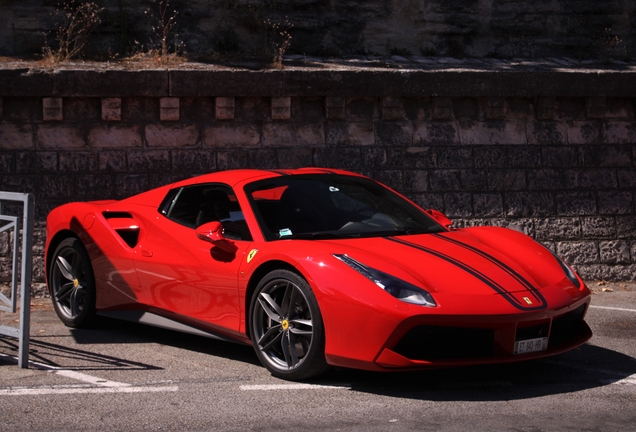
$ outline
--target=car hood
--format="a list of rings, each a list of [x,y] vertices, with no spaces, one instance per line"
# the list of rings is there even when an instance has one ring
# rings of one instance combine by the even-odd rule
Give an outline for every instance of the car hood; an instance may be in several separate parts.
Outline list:
[[[330,241],[332,253],[344,253],[363,264],[420,286],[432,293],[483,295],[500,294],[519,309],[527,310],[542,309],[547,305],[542,291],[568,280],[553,254],[529,237],[509,229],[486,227],[479,227],[435,234],[431,234]]]

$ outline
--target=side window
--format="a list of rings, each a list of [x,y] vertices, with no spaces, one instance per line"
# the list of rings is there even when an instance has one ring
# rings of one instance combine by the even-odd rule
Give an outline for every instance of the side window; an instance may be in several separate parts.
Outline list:
[[[211,184],[203,184],[174,189],[169,192],[159,208],[159,212],[174,222],[194,229],[201,225],[209,222],[218,221],[222,223],[226,238],[237,240],[252,240],[242,211],[235,195],[230,187]]]

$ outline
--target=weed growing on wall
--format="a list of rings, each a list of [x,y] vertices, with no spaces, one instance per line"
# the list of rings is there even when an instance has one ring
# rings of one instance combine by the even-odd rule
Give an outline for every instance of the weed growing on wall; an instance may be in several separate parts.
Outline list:
[[[268,53],[272,58],[273,63],[278,66],[281,66],[284,54],[290,48],[292,37],[289,33],[289,31],[293,26],[286,18],[284,22],[274,22],[268,19],[264,23],[267,30],[267,41]]]
[[[62,15],[62,20],[57,29],[55,38],[57,43],[57,48],[52,48],[47,45],[43,49],[43,53],[44,59],[48,61],[61,62],[73,59],[81,56],[85,48],[89,36],[97,27],[101,22],[100,14],[103,12],[104,8],[99,6],[95,3],[90,2],[77,5],[74,0],[62,4],[60,9],[57,10],[55,16]]]
[[[157,47],[151,54],[154,54],[159,60],[163,59],[167,59],[171,56],[178,55],[184,52],[185,46],[183,42],[178,39],[179,34],[173,32],[177,24],[176,18],[179,13],[175,10],[171,10],[168,0],[155,0],[156,9],[153,11],[149,9],[145,12],[154,22],[152,26],[153,34],[155,38],[154,42]]]

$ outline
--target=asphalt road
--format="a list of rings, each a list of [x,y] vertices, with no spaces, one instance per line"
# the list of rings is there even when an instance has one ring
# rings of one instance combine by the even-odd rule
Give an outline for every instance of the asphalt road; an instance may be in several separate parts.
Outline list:
[[[310,384],[296,384],[275,379],[259,364],[252,348],[159,329],[105,319],[98,328],[74,331],[60,324],[48,302],[34,301],[32,312],[30,369],[20,369],[13,363],[17,353],[17,341],[0,335],[0,430],[191,430],[254,431],[340,430],[389,431],[394,430],[453,431],[636,431],[636,284],[593,286],[595,295],[587,319],[596,336],[587,344],[569,353],[548,359],[502,366],[475,367],[412,373],[372,373],[339,369]],[[0,325],[17,325],[12,315],[0,314]]]

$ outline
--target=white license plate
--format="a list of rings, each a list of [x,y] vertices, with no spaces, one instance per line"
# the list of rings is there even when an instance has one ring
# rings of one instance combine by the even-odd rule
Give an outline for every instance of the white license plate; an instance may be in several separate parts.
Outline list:
[[[521,354],[533,352],[542,351],[547,349],[548,337],[541,337],[543,338],[538,338],[519,341],[516,341],[514,347],[514,354]]]

